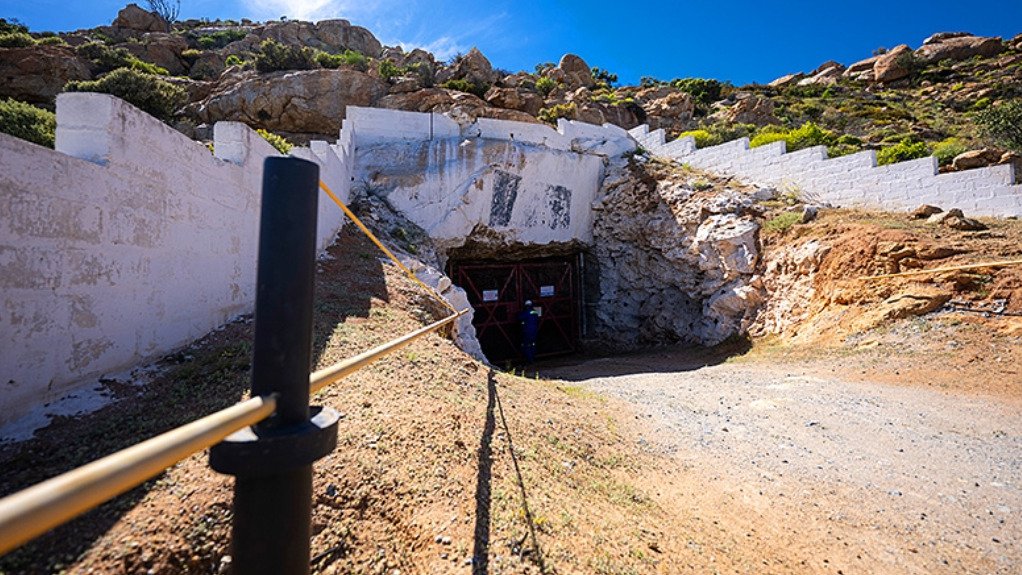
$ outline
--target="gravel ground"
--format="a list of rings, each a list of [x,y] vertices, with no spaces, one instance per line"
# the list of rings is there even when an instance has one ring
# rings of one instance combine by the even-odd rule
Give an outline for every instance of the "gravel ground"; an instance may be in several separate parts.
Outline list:
[[[692,352],[669,351],[587,361],[581,364],[544,369],[544,376],[576,382],[592,391],[629,402],[646,432],[642,441],[680,464],[679,481],[657,491],[680,511],[700,513],[765,545],[770,572],[891,573],[1022,573],[1022,422],[1018,402],[990,397],[951,394],[912,387],[842,381],[835,377],[820,377],[796,365],[720,364],[706,367]]]

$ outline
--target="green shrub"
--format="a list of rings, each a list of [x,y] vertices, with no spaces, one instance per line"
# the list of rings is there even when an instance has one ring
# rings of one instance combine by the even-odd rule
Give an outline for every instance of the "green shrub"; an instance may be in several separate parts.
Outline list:
[[[751,139],[749,147],[756,147],[779,141],[786,141],[786,150],[790,152],[818,145],[830,145],[837,142],[837,136],[832,132],[823,128],[812,122],[807,122],[800,127],[788,130],[779,130],[775,127],[768,127]]]
[[[32,46],[36,44],[36,40],[30,35],[24,32],[9,32],[0,34],[0,47],[7,48],[19,48]]]
[[[983,135],[991,140],[996,144],[1022,154],[1022,99],[1015,99],[981,111],[976,116],[976,121]]]
[[[343,65],[349,66],[361,71],[366,71],[368,68],[368,60],[365,55],[359,52],[351,50],[345,50],[345,52],[338,54],[332,54],[320,51],[316,54],[315,58],[317,63],[324,68],[333,69],[339,68]]]
[[[188,61],[193,62],[198,59],[202,55],[202,51],[195,49],[185,49],[181,54],[182,58]]]
[[[300,70],[313,69],[319,67],[315,60],[316,51],[308,47],[296,47],[282,44],[271,39],[267,39],[260,44],[260,51],[256,56],[255,65],[258,72],[269,72],[283,70]]]
[[[682,79],[676,79],[671,82],[672,86],[684,92],[690,93],[697,105],[702,105],[704,108],[709,106],[720,99],[724,90],[727,85],[717,80],[700,78],[684,78]]]
[[[910,139],[906,138],[897,144],[882,149],[877,152],[877,165],[885,165],[929,156],[930,152],[928,146],[923,142],[912,142]]]
[[[971,107],[972,110],[977,111],[983,110],[989,107],[991,103],[991,99],[988,97],[983,97],[976,101]]]
[[[54,35],[55,36],[48,36],[40,38],[36,41],[37,45],[58,45],[62,46],[67,45],[66,41],[62,38]]]
[[[389,60],[384,59],[379,62],[378,69],[380,75],[383,79],[388,80],[394,77],[402,75],[404,73],[403,69],[399,67]]]
[[[542,96],[546,97],[555,89],[557,85],[556,81],[549,77],[545,76],[540,78],[535,82],[536,89]]]
[[[763,223],[763,230],[769,233],[782,233],[789,229],[796,224],[800,223],[802,219],[802,214],[797,212],[785,212]]]
[[[76,92],[99,92],[113,95],[130,103],[153,116],[168,121],[187,101],[187,94],[185,90],[153,75],[129,68],[121,68],[108,73],[96,80],[90,81],[71,81],[65,87],[65,91]]]
[[[0,18],[0,34],[17,33],[28,33],[28,27],[24,25],[16,19],[10,19]]]
[[[293,149],[294,145],[282,136],[270,132],[264,129],[258,129],[257,133],[261,136],[276,149],[283,154],[287,155]]]
[[[934,144],[932,151],[933,155],[937,157],[940,166],[950,165],[956,156],[968,150],[968,146],[958,138],[951,137]]]
[[[477,84],[463,79],[453,79],[440,84],[440,87],[444,88],[468,93],[473,94],[483,99],[490,86]]]
[[[591,71],[595,81],[600,85],[608,89],[618,82],[618,75],[597,67],[592,67]]]
[[[573,102],[565,104],[558,104],[548,108],[544,108],[539,111],[537,118],[542,121],[547,123],[556,124],[558,119],[563,118],[573,119],[577,111],[576,104]]]
[[[197,40],[198,45],[204,49],[217,49],[225,47],[234,42],[245,38],[248,34],[246,30],[230,29],[224,29],[206,35],[200,36]]]
[[[141,60],[123,48],[113,48],[97,41],[93,41],[76,47],[76,51],[79,56],[90,61],[96,69],[96,73],[103,73],[122,68],[128,68],[150,74],[159,75],[167,75],[168,71],[163,68]]]
[[[0,100],[0,131],[37,144],[53,148],[54,144],[56,123],[55,114],[47,110],[35,107],[29,104],[11,99]]]
[[[710,132],[705,129],[699,129],[683,132],[678,137],[679,139],[690,136],[693,137],[698,148],[703,148],[716,145],[722,143],[719,136]]]

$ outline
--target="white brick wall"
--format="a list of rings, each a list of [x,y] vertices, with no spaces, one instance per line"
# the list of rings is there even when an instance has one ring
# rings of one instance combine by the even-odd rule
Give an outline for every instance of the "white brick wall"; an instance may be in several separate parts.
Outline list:
[[[208,149],[122,101],[104,94],[74,93],[57,97],[57,150],[49,150],[0,133],[0,299],[0,378],[5,384],[0,399],[0,424],[15,419],[32,407],[56,399],[81,382],[158,357],[202,335],[236,315],[252,310],[263,159],[278,153],[250,128],[238,123],[220,123],[215,126],[215,157]],[[311,149],[296,149],[295,155],[319,162],[322,176],[340,197],[347,200],[350,186],[350,144],[343,142],[337,147],[316,141]],[[341,223],[340,211],[320,195],[319,246],[328,245]]]
[[[629,131],[645,147],[656,154],[672,158],[699,168],[739,177],[758,184],[800,190],[816,200],[840,206],[857,206],[896,211],[911,210],[926,202],[946,209],[961,208],[969,215],[988,216],[1022,216],[1022,186],[1016,185],[1012,166],[1005,165],[938,175],[936,158],[930,157],[877,167],[875,151],[867,151],[828,160],[825,147],[819,146],[785,154],[785,142],[778,142],[750,149],[748,139],[744,138],[698,150],[689,137],[664,144],[661,130],[650,132],[647,125]]]

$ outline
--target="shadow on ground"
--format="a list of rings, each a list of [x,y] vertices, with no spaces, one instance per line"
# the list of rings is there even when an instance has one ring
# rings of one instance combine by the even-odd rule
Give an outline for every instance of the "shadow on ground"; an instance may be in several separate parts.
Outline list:
[[[596,378],[648,373],[672,373],[692,371],[723,363],[730,359],[744,354],[751,350],[752,344],[750,340],[743,338],[735,338],[713,347],[672,346],[635,351],[621,354],[613,354],[589,355],[581,354],[540,362],[525,368],[525,372],[530,376],[538,372],[540,377],[570,381],[578,381]]]

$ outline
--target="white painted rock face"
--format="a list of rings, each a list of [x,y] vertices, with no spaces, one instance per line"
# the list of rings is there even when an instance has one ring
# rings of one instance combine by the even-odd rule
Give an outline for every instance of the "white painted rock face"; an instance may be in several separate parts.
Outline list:
[[[599,187],[602,165],[600,157],[552,149],[518,142],[481,139],[447,138],[424,142],[389,143],[362,147],[357,150],[358,180],[364,181],[374,194],[385,199],[390,206],[427,231],[440,248],[449,249],[463,245],[469,236],[484,228],[503,238],[505,242],[542,245],[556,242],[587,241],[591,238],[592,202]]]

